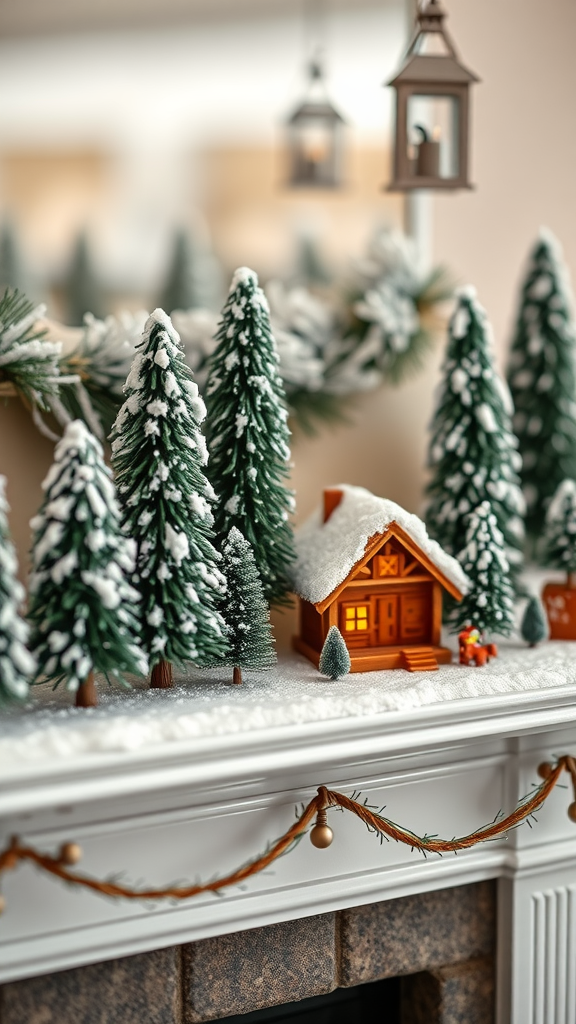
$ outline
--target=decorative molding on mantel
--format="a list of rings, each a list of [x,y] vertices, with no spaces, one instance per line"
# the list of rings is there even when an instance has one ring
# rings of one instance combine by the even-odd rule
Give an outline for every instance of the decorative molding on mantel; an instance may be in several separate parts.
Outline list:
[[[99,801],[171,788],[223,788],[282,778],[298,766],[313,779],[316,773],[347,765],[358,771],[362,765],[440,748],[544,732],[555,727],[576,724],[576,688],[560,688],[439,703],[405,712],[390,712],[374,716],[353,717],[211,738],[168,742],[144,750],[97,753],[76,758],[65,758],[4,769],[0,789],[0,820],[9,815],[43,809],[57,801],[63,803]]]

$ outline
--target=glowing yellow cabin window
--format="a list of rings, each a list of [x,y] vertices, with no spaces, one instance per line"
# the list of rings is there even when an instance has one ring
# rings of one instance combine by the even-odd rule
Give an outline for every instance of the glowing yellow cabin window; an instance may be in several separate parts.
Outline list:
[[[353,607],[347,607],[345,610],[345,632],[362,631],[368,631],[368,605],[360,605]]]

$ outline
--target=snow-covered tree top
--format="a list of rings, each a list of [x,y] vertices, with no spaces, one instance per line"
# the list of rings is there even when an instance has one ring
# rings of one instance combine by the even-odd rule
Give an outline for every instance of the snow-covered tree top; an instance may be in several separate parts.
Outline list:
[[[445,553],[437,542],[429,538],[424,524],[417,516],[409,513],[393,501],[375,496],[364,488],[347,485],[336,485],[343,494],[343,498],[327,521],[323,523],[323,508],[318,508],[296,534],[296,547],[297,559],[291,575],[294,590],[299,596],[312,603],[322,602],[344,581],[365,552],[369,540],[386,532],[394,522],[401,527],[444,576],[464,595],[468,589],[468,579],[457,560]]]
[[[576,481],[569,479],[565,479],[558,487],[547,510],[546,520],[547,524],[553,524],[563,520],[567,504],[568,505],[576,506]]]
[[[235,291],[240,284],[245,285],[251,285],[255,288],[258,288],[259,284],[258,277],[254,271],[247,267],[240,267],[234,272],[229,289],[229,294]]]
[[[102,446],[98,440],[90,431],[84,422],[76,419],[68,424],[62,437],[56,446],[54,456],[55,463],[61,463],[78,454],[87,452],[90,448],[96,451],[100,457],[104,457]],[[50,471],[42,486],[46,490],[51,484],[52,476]]]

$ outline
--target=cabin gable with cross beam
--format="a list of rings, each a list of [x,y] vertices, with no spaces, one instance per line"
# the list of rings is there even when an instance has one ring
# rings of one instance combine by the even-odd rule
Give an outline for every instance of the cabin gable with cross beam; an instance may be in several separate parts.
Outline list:
[[[376,497],[363,489],[344,485],[324,491],[324,507],[297,533],[297,560],[294,576],[294,588],[300,599],[300,627],[293,646],[317,665],[330,625],[338,626],[349,650],[352,672],[404,667],[409,670],[432,670],[452,659],[450,649],[441,646],[442,600],[444,589],[459,601],[466,591],[468,582],[459,564],[428,537],[423,522],[393,502]]]

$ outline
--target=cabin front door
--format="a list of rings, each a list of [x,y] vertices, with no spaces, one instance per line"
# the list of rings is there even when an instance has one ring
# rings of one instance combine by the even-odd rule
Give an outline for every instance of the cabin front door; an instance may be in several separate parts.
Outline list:
[[[388,594],[384,597],[377,598],[378,608],[378,645],[393,645],[399,643],[399,594]]]
[[[390,593],[377,599],[378,645],[420,644],[430,642],[431,628],[431,594],[429,588],[419,588],[406,593]]]

